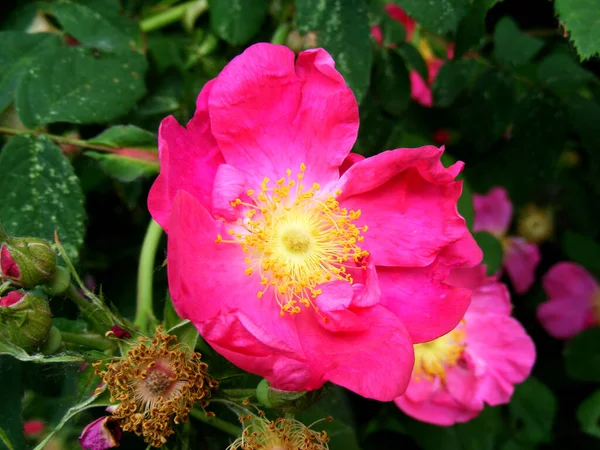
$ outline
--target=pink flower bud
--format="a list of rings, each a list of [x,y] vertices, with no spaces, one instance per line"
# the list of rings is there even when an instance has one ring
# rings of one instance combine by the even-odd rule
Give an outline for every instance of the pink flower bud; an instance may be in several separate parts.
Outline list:
[[[131,338],[131,334],[117,325],[114,325],[106,334],[107,337],[112,335],[119,339],[127,339]]]
[[[43,432],[45,428],[45,422],[39,419],[32,419],[24,422],[23,427],[23,431],[26,438],[35,438]]]
[[[35,238],[13,238],[4,243],[0,250],[0,271],[3,278],[7,278],[27,289],[50,282],[53,279],[56,272],[56,254],[48,242]]]
[[[80,445],[85,450],[104,450],[113,448],[119,446],[119,441],[122,435],[122,432],[117,422],[107,415],[92,422],[85,427],[79,438]]]
[[[27,351],[37,350],[48,338],[52,324],[50,307],[45,299],[31,293],[25,293],[21,291],[13,291],[4,296],[0,297],[0,340],[5,340]]]

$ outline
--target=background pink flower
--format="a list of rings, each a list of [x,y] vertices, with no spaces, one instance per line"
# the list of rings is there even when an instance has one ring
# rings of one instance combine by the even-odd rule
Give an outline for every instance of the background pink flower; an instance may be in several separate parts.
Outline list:
[[[389,151],[367,159],[349,156],[359,128],[357,102],[327,53],[321,49],[307,50],[296,57],[287,47],[258,43],[230,62],[199,94],[195,116],[184,129],[170,116],[162,122],[159,132],[160,174],[151,191],[148,204],[153,217],[168,231],[168,272],[171,295],[179,315],[192,321],[211,346],[242,369],[265,377],[275,388],[286,390],[312,390],[329,380],[370,398],[390,401],[406,389],[413,363],[412,343],[434,339],[452,329],[461,319],[469,303],[470,291],[443,282],[452,268],[477,264],[482,255],[455,207],[463,185],[454,180],[463,163],[444,168],[439,160],[443,150],[430,146]]]
[[[575,263],[567,262],[560,262],[551,267],[543,278],[543,287],[549,299],[538,307],[537,314],[538,319],[547,332],[558,339],[568,339],[586,329],[600,324],[600,286],[594,277],[584,268]]]
[[[540,251],[537,245],[529,242],[522,238],[514,236],[507,236],[513,213],[513,208],[505,187],[493,187],[486,195],[473,194],[474,214],[473,232],[485,231],[497,237],[502,242],[504,253],[503,266],[507,273],[516,292],[522,294],[529,290],[535,280],[535,271],[541,259]]]
[[[415,345],[416,360],[411,382],[404,395],[394,400],[398,407],[407,414],[419,420],[445,426],[467,421],[477,416],[487,404],[492,406],[509,402],[516,384],[526,380],[535,361],[535,350],[533,342],[518,321],[510,316],[511,307],[509,294],[505,285],[485,275],[485,268],[481,266],[474,269],[459,269],[454,271],[447,281],[452,284],[474,288],[471,305],[462,322],[456,329],[444,336],[428,343]]]

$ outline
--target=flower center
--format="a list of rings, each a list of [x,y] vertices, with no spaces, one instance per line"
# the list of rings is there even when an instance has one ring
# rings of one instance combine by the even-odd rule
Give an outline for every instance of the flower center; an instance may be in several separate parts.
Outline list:
[[[264,178],[259,191],[247,190],[244,200],[238,198],[231,202],[231,206],[243,209],[243,231],[229,229],[232,240],[224,240],[220,234],[215,241],[241,245],[247,267],[244,273],[251,275],[258,270],[261,279],[257,297],[261,297],[272,288],[282,316],[286,312],[294,314],[301,312],[300,305],[317,309],[313,301],[321,292],[319,285],[330,281],[341,280],[353,283],[353,279],[348,269],[364,268],[364,260],[369,254],[357,245],[365,239],[362,234],[369,228],[365,225],[359,229],[354,223],[360,216],[360,210],[355,211],[342,208],[336,198],[342,191],[331,194],[321,193],[319,184],[314,182],[310,188],[306,188],[303,183],[306,166],[301,164],[299,173],[294,179],[290,169],[286,170],[286,176],[269,185],[269,178]]]
[[[155,370],[151,369],[144,380],[146,386],[150,393],[156,396],[162,396],[169,386],[171,382],[169,375],[162,370],[159,369]]]
[[[415,364],[413,372],[413,376],[417,379],[424,378],[431,381],[437,376],[445,381],[445,370],[450,367],[456,364],[462,355],[465,346],[464,339],[465,341],[464,320],[459,326],[449,333],[439,338],[429,342],[414,345],[415,355]]]

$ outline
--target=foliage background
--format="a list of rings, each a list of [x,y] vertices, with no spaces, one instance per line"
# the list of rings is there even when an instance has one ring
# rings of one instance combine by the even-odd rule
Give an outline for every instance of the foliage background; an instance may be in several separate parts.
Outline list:
[[[336,389],[305,418],[333,416],[331,449],[389,448],[525,450],[539,448],[600,448],[600,329],[589,330],[566,344],[547,336],[535,319],[535,307],[546,298],[538,279],[556,261],[573,260],[600,278],[599,208],[600,176],[599,0],[395,0],[421,24],[418,34],[443,56],[444,42],[456,42],[456,59],[444,65],[433,86],[434,108],[424,108],[410,99],[409,68],[425,72],[425,63],[416,48],[404,42],[404,30],[387,17],[379,0],[210,0],[182,1],[172,0],[59,0],[55,1],[4,1],[0,7],[0,131],[7,139],[0,153],[0,220],[10,233],[51,238],[55,227],[80,273],[92,278],[112,304],[127,318],[135,315],[136,271],[141,243],[149,218],[144,199],[158,169],[155,134],[161,119],[171,113],[183,124],[192,116],[198,91],[231,59],[254,41],[284,42],[296,49],[315,42],[329,51],[360,102],[361,129],[354,151],[369,156],[390,148],[411,147],[432,143],[436,130],[449,130],[448,155],[466,162],[461,212],[472,223],[471,192],[485,193],[492,185],[506,186],[517,211],[530,203],[551,207],[556,221],[555,235],[541,246],[543,256],[535,286],[526,296],[513,295],[514,313],[534,339],[539,356],[531,379],[518,387],[510,405],[488,409],[473,422],[444,429],[417,422],[401,414],[393,404],[379,404]],[[0,360],[0,425],[17,449],[35,446],[21,435],[23,419],[42,418],[52,430],[70,407],[86,399],[94,382],[89,370],[80,371],[80,364],[39,364],[2,356]],[[194,420],[180,429],[167,448],[223,449],[230,437]],[[74,305],[57,296],[51,300],[55,326],[66,332],[84,327]],[[57,433],[55,448],[79,448],[76,439],[84,425],[102,413],[91,410],[78,415]],[[500,243],[488,236],[480,239],[490,269],[497,268],[502,258]],[[161,249],[155,274],[156,310],[162,310],[166,291],[166,271],[159,269],[165,251]],[[375,45],[369,27],[380,24],[387,43],[396,43],[395,48]],[[208,352],[209,363],[224,375],[234,370],[216,355]],[[145,448],[139,441],[126,436],[122,448]],[[257,378],[247,376],[240,383],[255,386]],[[471,51],[478,56],[459,59]]]

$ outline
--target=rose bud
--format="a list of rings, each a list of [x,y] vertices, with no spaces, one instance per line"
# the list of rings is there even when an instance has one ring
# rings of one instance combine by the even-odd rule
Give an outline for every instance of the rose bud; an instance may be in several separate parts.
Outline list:
[[[0,250],[0,270],[4,278],[10,279],[21,286],[28,289],[51,281],[55,275],[57,264],[57,259],[56,254],[48,242],[41,239],[26,237],[28,238],[14,238],[9,240],[3,244]]]
[[[52,324],[51,313],[50,308],[46,300],[32,293],[25,293],[21,291],[13,291],[4,296],[0,297],[0,340],[5,340],[27,351],[37,350],[48,338]]]
[[[119,446],[119,441],[122,435],[122,432],[117,422],[109,416],[104,416],[92,422],[85,427],[79,438],[80,445],[85,450],[104,450],[113,448]]]

